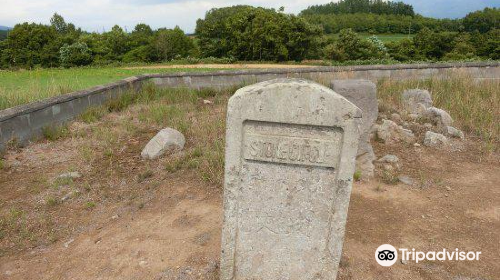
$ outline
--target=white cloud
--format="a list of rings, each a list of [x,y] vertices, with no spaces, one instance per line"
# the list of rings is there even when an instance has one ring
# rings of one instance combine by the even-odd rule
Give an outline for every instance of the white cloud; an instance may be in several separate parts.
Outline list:
[[[221,0],[147,0],[143,1],[135,0],[82,0],[73,2],[66,0],[0,0],[0,25],[12,26],[17,23],[28,22],[47,23],[54,12],[61,14],[67,22],[71,22],[88,31],[97,31],[108,30],[115,24],[131,29],[138,23],[145,23],[154,28],[165,27],[171,28],[178,25],[187,32],[194,31],[197,19],[202,18],[209,9],[216,7],[221,7],[242,4],[274,8],[285,6],[285,11],[289,13],[297,13],[311,5],[331,2],[331,0],[300,0],[287,2],[272,0],[239,0],[235,1]]]

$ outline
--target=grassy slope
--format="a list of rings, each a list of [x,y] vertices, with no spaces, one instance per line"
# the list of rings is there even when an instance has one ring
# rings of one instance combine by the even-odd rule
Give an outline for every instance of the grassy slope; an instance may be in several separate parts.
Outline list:
[[[135,75],[149,73],[160,73],[216,70],[218,69],[127,69],[108,67],[97,68],[96,66],[91,68],[51,69],[41,69],[29,71],[0,71],[0,110],[18,105],[23,104],[53,96],[112,82],[124,78]]]

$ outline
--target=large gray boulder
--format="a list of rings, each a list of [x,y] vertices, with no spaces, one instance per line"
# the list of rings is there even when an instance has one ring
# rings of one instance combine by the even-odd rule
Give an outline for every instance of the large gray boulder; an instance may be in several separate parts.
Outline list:
[[[378,116],[378,106],[376,85],[372,82],[368,80],[352,79],[347,80],[336,80],[331,82],[330,88],[347,99],[362,110],[362,117],[361,133],[356,162],[356,169],[359,170],[364,178],[369,178],[374,176],[374,167],[373,162],[376,158],[370,143],[370,133]]]
[[[424,141],[424,145],[429,147],[433,147],[437,148],[445,146],[447,144],[448,140],[444,135],[430,131],[427,131],[425,135]]]
[[[147,144],[141,153],[142,158],[147,159],[155,159],[167,153],[171,153],[182,150],[185,144],[185,138],[183,134],[176,130],[171,128],[165,128],[156,134]]]
[[[404,128],[400,126],[393,121],[384,119],[381,125],[378,126],[377,134],[377,138],[386,144],[392,144],[400,142],[411,143],[415,142],[415,137],[412,131]]]
[[[440,129],[444,131],[445,131],[447,127],[452,125],[453,121],[452,117],[444,110],[435,107],[431,107],[427,109],[425,113],[425,117],[429,118],[433,123],[435,125]]]
[[[418,114],[416,115],[424,114],[427,108],[431,107],[433,102],[430,94],[428,90],[414,89],[405,90],[402,95],[402,102],[405,109],[408,113],[413,114]]]

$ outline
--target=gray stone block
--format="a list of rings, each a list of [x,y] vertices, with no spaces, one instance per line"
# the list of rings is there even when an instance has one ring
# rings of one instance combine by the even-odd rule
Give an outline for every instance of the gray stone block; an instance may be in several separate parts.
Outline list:
[[[5,146],[8,142],[14,139],[22,144],[27,143],[31,138],[30,117],[29,113],[24,115],[20,115],[0,122],[1,139],[0,140]]]
[[[361,171],[364,178],[370,178],[374,176],[374,167],[372,163],[375,158],[372,147],[370,143],[370,134],[378,116],[378,106],[376,85],[372,82],[367,80],[337,80],[331,82],[331,88],[337,93],[343,96],[348,100],[361,109],[363,116],[361,131],[360,141],[357,156],[357,169]]]
[[[358,141],[361,112],[357,107],[340,95],[321,85],[301,79],[277,79],[242,88],[229,100],[227,118],[224,206],[224,223],[222,237],[221,280],[274,279],[335,279],[341,254]]]

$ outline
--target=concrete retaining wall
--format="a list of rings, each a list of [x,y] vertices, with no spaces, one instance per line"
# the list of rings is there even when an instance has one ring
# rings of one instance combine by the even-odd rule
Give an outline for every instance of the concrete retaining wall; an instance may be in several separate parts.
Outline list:
[[[480,63],[437,64],[383,65],[328,67],[294,68],[284,69],[231,71],[225,71],[194,73],[154,74],[135,76],[109,84],[67,94],[0,111],[0,151],[4,150],[9,142],[13,141],[17,144],[23,145],[41,136],[44,127],[58,125],[73,119],[90,107],[100,105],[111,99],[115,98],[127,91],[138,92],[144,82],[151,81],[160,87],[186,87],[199,89],[208,87],[220,89],[220,88],[238,86],[283,77],[297,77],[310,79],[328,84],[332,79],[365,79],[376,81],[383,78],[400,80],[405,79],[424,79],[433,77],[446,78],[455,73],[464,73],[476,79],[500,79],[500,62],[482,62]]]

